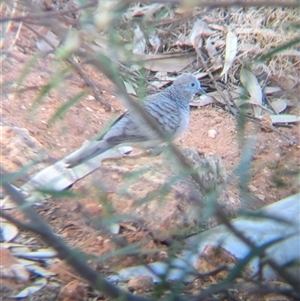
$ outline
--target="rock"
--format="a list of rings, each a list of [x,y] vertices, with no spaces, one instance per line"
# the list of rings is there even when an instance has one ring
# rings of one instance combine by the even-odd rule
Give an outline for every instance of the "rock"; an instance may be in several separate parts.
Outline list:
[[[212,129],[208,131],[208,137],[215,139],[218,133],[215,129]]]
[[[142,275],[140,276],[132,277],[129,282],[128,281],[127,287],[130,292],[134,292],[135,291],[139,293],[150,291],[153,289],[154,285],[152,277],[147,275]]]
[[[58,300],[65,301],[80,301],[85,299],[86,298],[84,297],[88,295],[88,291],[87,286],[81,283],[77,280],[73,280],[75,281],[70,282],[62,288],[59,294],[58,299]]]
[[[7,172],[16,172],[25,167],[31,164],[36,160],[47,159],[48,157],[44,151],[42,145],[34,138],[30,135],[27,129],[15,127],[1,126],[0,131],[1,138],[0,145],[1,150],[0,159],[3,166]],[[34,164],[30,169],[26,171],[26,175],[32,175],[41,169],[47,166],[45,163],[40,163],[38,164]],[[19,181],[23,181],[22,179]]]
[[[207,245],[199,256],[197,260],[193,265],[196,270],[201,274],[205,273],[209,273],[216,270],[221,267],[225,268],[217,273],[212,274],[215,280],[220,281],[225,279],[228,275],[230,269],[239,262],[237,258],[227,250],[226,250],[220,246]],[[253,270],[248,267],[243,271],[243,277],[249,277],[253,274]]]

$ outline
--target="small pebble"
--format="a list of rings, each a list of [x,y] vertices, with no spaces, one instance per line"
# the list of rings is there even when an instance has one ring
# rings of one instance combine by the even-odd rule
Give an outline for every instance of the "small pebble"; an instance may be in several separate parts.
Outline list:
[[[212,129],[208,131],[208,136],[211,138],[215,139],[218,133],[215,129]]]

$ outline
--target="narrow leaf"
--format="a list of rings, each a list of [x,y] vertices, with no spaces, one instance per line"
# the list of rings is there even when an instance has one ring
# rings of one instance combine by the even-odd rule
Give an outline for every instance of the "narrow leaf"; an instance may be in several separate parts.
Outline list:
[[[223,75],[227,75],[228,70],[230,69],[232,65],[236,55],[237,51],[238,40],[237,35],[233,32],[229,31],[227,34],[226,39],[226,44],[225,61],[223,70],[221,74],[221,76]]]
[[[256,117],[257,117],[261,116],[262,112],[262,108],[260,106],[262,106],[262,90],[260,85],[255,75],[248,69],[244,67],[243,67],[241,71],[240,78],[241,82],[248,92],[250,96],[251,101],[257,104],[258,106],[253,106],[253,110]]]

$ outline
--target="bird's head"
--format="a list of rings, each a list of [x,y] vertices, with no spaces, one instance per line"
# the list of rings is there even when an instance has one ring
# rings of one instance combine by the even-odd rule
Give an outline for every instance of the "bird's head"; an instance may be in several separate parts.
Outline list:
[[[189,73],[185,73],[181,75],[173,82],[173,83],[170,89],[176,98],[180,98],[177,100],[185,100],[189,102],[193,97],[196,93],[206,94],[204,90],[203,90],[199,81],[193,74]]]

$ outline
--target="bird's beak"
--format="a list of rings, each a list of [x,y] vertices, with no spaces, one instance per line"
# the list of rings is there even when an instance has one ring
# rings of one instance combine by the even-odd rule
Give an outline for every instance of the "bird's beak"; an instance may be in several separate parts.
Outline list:
[[[201,86],[200,88],[199,88],[197,93],[200,93],[206,95],[206,93]]]

